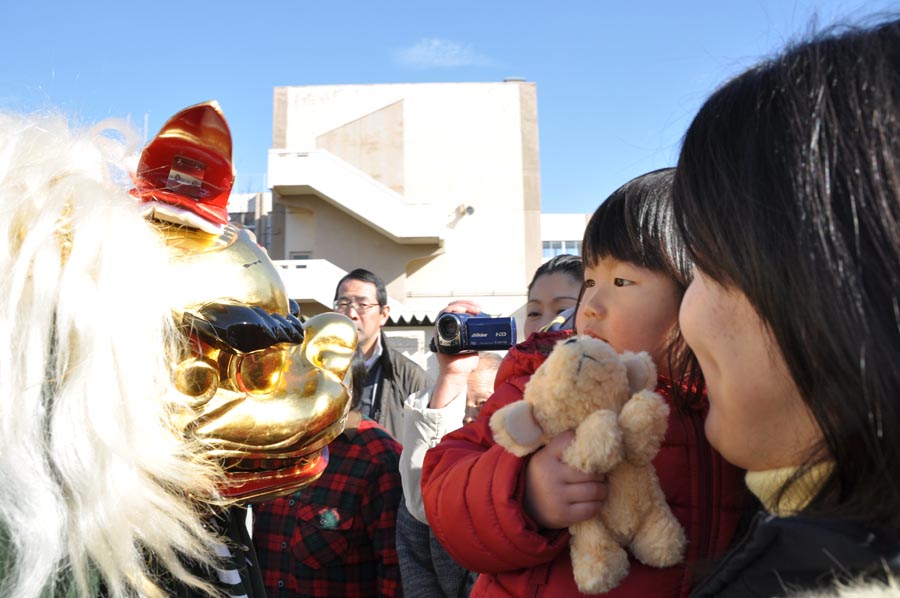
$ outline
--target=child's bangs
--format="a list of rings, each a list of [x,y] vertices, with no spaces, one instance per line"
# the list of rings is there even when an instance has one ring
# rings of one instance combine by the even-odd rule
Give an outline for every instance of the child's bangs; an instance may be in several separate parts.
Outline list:
[[[610,257],[620,261],[632,263],[656,272],[671,273],[673,259],[667,257],[670,253],[683,254],[683,249],[674,247],[666,227],[671,226],[671,222],[660,222],[660,215],[653,205],[645,204],[641,210],[637,202],[606,200],[594,214],[586,228],[582,247],[584,263],[593,267],[601,258]],[[627,209],[632,205],[639,208],[634,211]]]

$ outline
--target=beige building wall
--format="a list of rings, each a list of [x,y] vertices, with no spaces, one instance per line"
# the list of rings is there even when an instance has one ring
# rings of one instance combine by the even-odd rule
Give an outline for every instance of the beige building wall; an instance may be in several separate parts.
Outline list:
[[[385,282],[389,296],[399,299],[407,294],[406,265],[411,261],[439,250],[435,246],[398,244],[316,196],[307,195],[284,197],[286,243],[292,250],[309,252],[312,258],[325,258],[348,271],[356,267],[364,267],[378,274]]]
[[[316,147],[326,150],[371,176],[375,180],[400,194],[404,194],[404,160],[403,101],[401,100],[320,135],[316,139]]]
[[[286,259],[294,252],[307,252],[311,258],[328,260],[344,271],[363,266],[379,274],[387,282],[389,294],[411,314],[434,313],[454,298],[476,299],[490,314],[523,316],[526,284],[541,261],[539,156],[536,88],[532,82],[507,82],[276,87],[274,97],[273,150],[270,154],[270,184],[283,215],[272,218],[273,257]],[[372,202],[355,194],[352,198],[333,197],[321,190],[328,185],[291,178],[290,168],[278,168],[278,160],[289,160],[289,153],[324,151],[348,164],[346,178],[360,171],[372,180]],[[426,243],[408,231],[429,230]],[[377,218],[388,216],[389,224],[372,224]]]

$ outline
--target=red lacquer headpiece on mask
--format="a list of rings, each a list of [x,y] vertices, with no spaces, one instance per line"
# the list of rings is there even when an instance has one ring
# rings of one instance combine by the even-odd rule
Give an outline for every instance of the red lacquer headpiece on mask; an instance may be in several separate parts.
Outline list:
[[[186,108],[167,121],[158,134],[142,152],[135,176],[135,195],[146,205],[148,215],[154,218],[186,224],[213,234],[220,233],[228,221],[227,204],[235,178],[232,160],[232,144],[230,130],[217,102],[211,101]]]

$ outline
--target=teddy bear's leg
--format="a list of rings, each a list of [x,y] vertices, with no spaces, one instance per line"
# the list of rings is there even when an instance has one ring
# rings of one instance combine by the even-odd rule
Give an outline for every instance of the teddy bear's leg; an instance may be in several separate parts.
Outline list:
[[[686,542],[685,535],[682,527],[671,511],[657,483],[647,488],[650,495],[649,505],[633,537],[630,548],[635,557],[645,564],[657,567],[665,567],[674,565],[682,561]],[[655,474],[651,473],[655,483]]]
[[[619,416],[619,421],[622,431],[625,458],[634,465],[640,465],[649,464],[659,451],[668,423],[669,407],[657,393],[644,390],[634,395],[624,406]]]
[[[627,554],[615,541],[599,518],[592,518],[569,527],[572,536],[570,547],[574,578],[580,591],[589,594],[606,592],[617,586],[627,573],[629,565]]]

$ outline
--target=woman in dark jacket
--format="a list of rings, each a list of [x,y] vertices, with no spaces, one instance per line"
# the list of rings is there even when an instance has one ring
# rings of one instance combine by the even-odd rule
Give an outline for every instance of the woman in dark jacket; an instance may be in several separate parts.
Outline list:
[[[798,45],[730,81],[705,103],[686,134],[675,178],[675,215],[695,263],[695,276],[680,309],[681,332],[697,356],[706,380],[710,406],[705,426],[709,440],[728,461],[749,471],[746,482],[765,508],[752,524],[748,534],[693,596],[784,596],[800,590],[818,590],[851,580],[882,578],[900,569],[900,329],[900,20],[872,27],[833,32]]]

